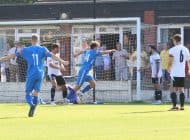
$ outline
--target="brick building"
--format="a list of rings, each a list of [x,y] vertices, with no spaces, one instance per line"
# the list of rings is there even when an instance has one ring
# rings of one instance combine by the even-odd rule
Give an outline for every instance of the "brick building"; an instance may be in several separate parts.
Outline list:
[[[186,0],[96,0],[96,4],[94,5],[93,0],[82,0],[78,1],[74,0],[57,0],[55,3],[55,0],[38,0],[32,4],[5,5],[0,5],[0,21],[25,20],[51,20],[60,19],[60,15],[66,12],[70,19],[84,18],[88,18],[117,17],[141,17],[141,22],[145,25],[149,25],[143,29],[143,44],[153,44],[157,45],[159,43],[166,42],[170,41],[170,38],[173,34],[178,33],[182,34],[182,43],[185,44],[190,43],[190,6],[189,8],[190,1]],[[14,34],[13,40],[26,40],[33,33],[37,33],[41,34],[49,32],[52,27],[34,27],[29,29],[18,27],[8,32]],[[70,52],[71,38],[62,38],[59,42],[62,47],[62,54],[67,60],[71,56],[65,52]],[[112,48],[114,44],[117,41],[123,42],[125,40],[119,36],[121,35],[114,35],[110,36],[101,36],[101,39],[105,40],[105,38],[114,38],[115,42],[113,44],[109,44]],[[4,45],[1,45],[0,48],[4,50]],[[130,51],[133,48],[126,48]],[[70,30],[75,27],[69,27]],[[69,29],[64,29],[66,27],[63,27],[63,30]],[[94,7],[96,9],[94,13],[94,11]],[[91,30],[94,27],[90,27]]]

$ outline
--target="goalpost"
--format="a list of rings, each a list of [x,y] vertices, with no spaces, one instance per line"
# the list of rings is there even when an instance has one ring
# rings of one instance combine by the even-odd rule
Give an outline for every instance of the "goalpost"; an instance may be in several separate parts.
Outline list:
[[[30,38],[32,34],[39,34],[40,44],[50,49],[52,43],[56,43],[60,45],[60,56],[64,59],[70,61],[70,65],[65,69],[67,70],[64,75],[69,84],[73,84],[78,71],[82,62],[82,57],[76,54],[89,45],[89,42],[95,39],[101,41],[101,49],[115,49],[117,42],[120,42],[123,49],[127,51],[129,57],[135,50],[137,54],[136,63],[136,80],[132,82],[132,75],[130,70],[133,65],[130,61],[130,58],[126,59],[126,65],[119,68],[119,71],[116,63],[123,61],[123,58],[116,60],[121,56],[114,56],[114,54],[110,54],[98,59],[93,69],[95,78],[97,82],[96,95],[97,100],[108,102],[127,102],[133,100],[141,100],[141,84],[140,73],[141,59],[140,55],[141,51],[141,23],[140,18],[136,17],[132,18],[111,18],[89,19],[58,20],[28,21],[14,21],[0,22],[0,57],[7,55],[10,48],[16,45],[27,46],[30,44]],[[1,72],[0,95],[0,102],[17,102],[24,101],[24,83],[26,79],[26,63],[20,58],[17,59],[7,63],[1,63]],[[42,86],[41,97],[46,100],[50,100],[50,90],[51,86],[47,75],[45,75],[44,81]],[[99,67],[101,63],[101,60],[103,63],[103,67]],[[56,95],[58,99],[62,97],[60,95]],[[116,74],[119,74],[119,81],[117,78]],[[132,85],[134,85],[135,89],[132,89]]]

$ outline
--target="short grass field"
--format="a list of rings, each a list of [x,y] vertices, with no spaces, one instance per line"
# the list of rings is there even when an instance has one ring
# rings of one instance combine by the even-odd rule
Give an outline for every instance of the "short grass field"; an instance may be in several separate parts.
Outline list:
[[[33,118],[27,118],[28,106],[25,104],[0,104],[0,140],[190,140],[190,106],[186,105],[185,111],[167,111],[172,106],[168,105],[149,105],[145,104],[107,105],[59,105],[55,106],[43,105],[39,105],[37,109],[36,116]]]

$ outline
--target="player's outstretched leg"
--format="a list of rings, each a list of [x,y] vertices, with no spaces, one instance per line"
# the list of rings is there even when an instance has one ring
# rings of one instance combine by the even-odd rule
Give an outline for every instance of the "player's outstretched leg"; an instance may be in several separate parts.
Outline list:
[[[76,104],[77,102],[77,95],[74,89],[69,86],[68,85],[69,93],[67,94],[67,98],[70,102],[71,103],[72,103]]]
[[[83,93],[83,94],[91,89],[91,86],[89,85],[85,86],[87,87],[83,87],[85,88],[80,91]]]

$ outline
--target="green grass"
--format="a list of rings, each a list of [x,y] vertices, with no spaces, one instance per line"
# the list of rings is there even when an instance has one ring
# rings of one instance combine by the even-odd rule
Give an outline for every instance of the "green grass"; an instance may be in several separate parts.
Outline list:
[[[35,118],[27,118],[28,106],[25,104],[0,104],[0,140],[189,140],[190,136],[190,106],[188,105],[186,106],[185,111],[178,111],[174,112],[170,111],[166,111],[170,108],[170,105],[149,105],[145,104],[139,105],[140,104],[118,105],[76,105],[54,106],[38,106]]]

